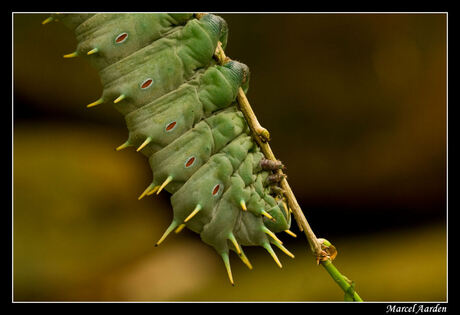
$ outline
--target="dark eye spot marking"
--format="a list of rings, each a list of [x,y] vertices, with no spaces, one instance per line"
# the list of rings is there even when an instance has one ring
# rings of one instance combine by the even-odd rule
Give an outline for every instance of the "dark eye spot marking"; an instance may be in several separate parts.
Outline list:
[[[152,85],[153,81],[151,78],[149,78],[147,79],[142,82],[140,87],[142,88],[140,89],[146,89]]]
[[[212,194],[213,196],[217,195],[220,189],[220,184],[216,184],[218,185],[215,185],[212,191]]]
[[[167,132],[168,132],[174,129],[177,123],[178,122],[175,121],[171,122],[167,125],[165,129],[166,131]]]
[[[186,161],[185,166],[187,168],[193,165],[195,161],[195,157],[193,156],[191,157]]]
[[[120,34],[116,37],[115,41],[118,45],[119,44],[123,42],[127,39],[128,36],[129,35],[125,32]]]

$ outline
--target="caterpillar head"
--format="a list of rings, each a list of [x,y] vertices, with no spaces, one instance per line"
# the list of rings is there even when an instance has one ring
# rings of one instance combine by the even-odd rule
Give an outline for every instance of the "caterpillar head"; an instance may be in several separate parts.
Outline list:
[[[224,65],[224,67],[229,69],[230,76],[232,80],[240,86],[241,86],[245,93],[246,93],[249,86],[250,71],[248,66],[242,63],[233,60],[228,62]]]
[[[217,36],[222,45],[222,48],[225,49],[227,43],[228,33],[228,26],[225,20],[222,18],[216,15],[210,14],[205,14],[200,20],[200,22],[203,22],[203,26],[209,30],[211,31],[211,33]]]

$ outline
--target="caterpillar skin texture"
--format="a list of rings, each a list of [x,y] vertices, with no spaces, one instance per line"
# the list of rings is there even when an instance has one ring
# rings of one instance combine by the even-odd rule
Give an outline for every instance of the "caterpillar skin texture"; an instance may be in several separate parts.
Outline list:
[[[246,92],[249,84],[249,68],[240,62],[231,61],[219,66],[213,58],[219,40],[224,48],[227,43],[228,24],[220,17],[212,14],[205,15],[200,19],[196,19],[193,14],[152,14],[56,14],[47,19],[60,21],[75,32],[78,43],[76,51],[63,57],[85,56],[99,73],[103,88],[102,97],[88,107],[114,101],[114,107],[124,116],[129,133],[127,141],[116,149],[121,149],[132,146],[147,157],[153,173],[152,183],[139,198],[166,190],[172,194],[173,221],[156,245],[161,243],[170,232],[186,227],[199,234],[202,240],[213,247],[222,257],[232,285],[233,281],[229,261],[229,250],[234,251],[248,267],[252,267],[241,246],[263,246],[281,267],[280,263],[270,244],[273,244],[292,257],[274,233],[289,230],[292,217],[283,202],[274,196],[274,184],[270,179],[275,167],[270,167],[253,138],[247,123],[236,102],[237,93],[240,87]]]

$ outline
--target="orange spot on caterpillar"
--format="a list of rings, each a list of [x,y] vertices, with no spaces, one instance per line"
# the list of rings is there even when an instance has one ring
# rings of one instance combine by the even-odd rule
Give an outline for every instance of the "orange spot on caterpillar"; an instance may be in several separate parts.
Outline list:
[[[168,131],[172,130],[176,125],[176,123],[178,122],[174,121],[172,122],[167,125],[165,130]]]
[[[189,158],[186,162],[185,167],[189,167],[194,163],[195,159],[195,157],[193,157]]]
[[[214,188],[212,192],[212,195],[216,195],[219,191],[220,187],[220,184],[217,184]]]
[[[141,89],[145,89],[149,87],[149,85],[150,87],[153,81],[152,79],[148,79],[144,81],[141,85]]]
[[[121,43],[126,40],[126,39],[128,36],[128,34],[126,33],[122,33],[118,35],[115,41],[117,43]]]

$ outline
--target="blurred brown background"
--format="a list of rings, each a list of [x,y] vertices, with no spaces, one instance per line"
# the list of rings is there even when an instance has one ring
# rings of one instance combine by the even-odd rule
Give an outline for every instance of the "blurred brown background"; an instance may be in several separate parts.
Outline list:
[[[355,281],[357,291],[365,301],[446,301],[446,14],[220,14],[230,26],[227,55],[248,65],[252,71],[248,97],[262,125],[271,131],[271,145],[276,156],[286,164],[290,183],[305,214],[317,236],[329,239],[340,251],[334,264],[349,278]],[[292,229],[299,237],[279,236],[297,257],[293,260],[277,251],[284,268],[280,270],[262,248],[248,248],[246,252],[255,269],[249,270],[233,255],[231,261],[236,287],[230,287],[221,258],[195,234],[187,230],[170,236],[160,247],[153,247],[172,218],[168,193],[138,201],[137,197],[151,181],[151,172],[146,159],[132,150],[117,152],[113,149],[126,140],[127,133],[123,117],[108,104],[87,110],[85,105],[99,98],[102,88],[97,74],[84,59],[63,59],[61,55],[74,51],[76,43],[73,33],[57,22],[42,27],[43,14],[13,14],[14,72],[14,213],[14,300],[145,301],[342,301],[343,293],[322,268],[316,265],[305,238],[293,222]]]

